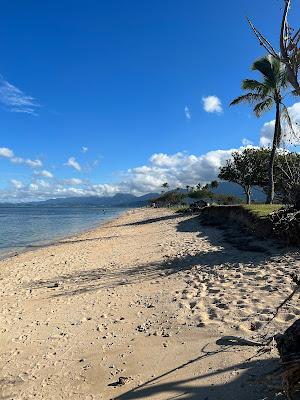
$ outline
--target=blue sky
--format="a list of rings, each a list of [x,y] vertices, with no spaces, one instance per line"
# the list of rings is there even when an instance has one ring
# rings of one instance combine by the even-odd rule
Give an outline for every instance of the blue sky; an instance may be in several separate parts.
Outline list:
[[[277,40],[282,0],[234,0],[211,2],[195,0],[155,0],[65,1],[40,2],[28,0],[3,2],[0,19],[1,52],[0,81],[0,199],[27,200],[68,195],[114,193],[120,190],[139,194],[156,190],[166,178],[174,185],[204,182],[215,176],[219,163],[228,157],[228,151],[241,147],[244,138],[259,145],[262,126],[274,118],[270,112],[258,121],[247,106],[229,108],[230,101],[240,93],[240,83],[243,78],[254,76],[250,69],[251,62],[265,53],[255,40],[244,18],[249,15],[275,44]],[[292,16],[300,15],[300,0],[293,0]],[[297,119],[300,109],[296,104],[292,110]],[[296,99],[288,99],[288,105],[293,105]]]

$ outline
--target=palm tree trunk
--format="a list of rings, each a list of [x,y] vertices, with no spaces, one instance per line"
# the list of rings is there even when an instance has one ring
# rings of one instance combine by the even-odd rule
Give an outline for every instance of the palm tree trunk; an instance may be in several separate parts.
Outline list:
[[[274,190],[275,186],[274,179],[274,167],[277,147],[278,147],[280,143],[281,133],[281,122],[280,103],[276,101],[276,114],[275,127],[273,139],[272,149],[270,157],[269,167],[268,172],[269,182],[267,195],[266,204],[272,204],[274,200]]]

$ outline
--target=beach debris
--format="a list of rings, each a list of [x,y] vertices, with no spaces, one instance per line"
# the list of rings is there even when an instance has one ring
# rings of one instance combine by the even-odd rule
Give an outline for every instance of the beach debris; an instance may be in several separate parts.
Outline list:
[[[60,285],[59,284],[58,282],[53,282],[55,283],[52,283],[48,285],[47,284],[47,288],[56,288]]]
[[[117,381],[110,384],[107,386],[122,386],[126,384],[130,381],[130,378],[128,377],[120,376]]]
[[[145,325],[143,323],[142,325],[138,325],[136,329],[137,331],[142,332],[146,332],[146,330],[147,330]]]

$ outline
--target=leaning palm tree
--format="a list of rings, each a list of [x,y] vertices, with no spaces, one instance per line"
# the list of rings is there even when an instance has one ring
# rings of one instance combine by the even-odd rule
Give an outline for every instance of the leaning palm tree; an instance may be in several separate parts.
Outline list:
[[[275,125],[268,171],[268,187],[266,204],[267,203],[271,204],[274,199],[274,166],[277,148],[281,145],[282,133],[281,117],[283,114],[290,124],[287,107],[283,103],[283,91],[287,88],[288,83],[285,65],[276,58],[269,55],[259,59],[253,63],[252,70],[260,72],[262,76],[262,80],[246,79],[242,81],[242,89],[248,91],[248,93],[238,97],[232,101],[230,105],[235,105],[244,102],[250,103],[254,106],[253,110],[257,117],[259,117],[265,112],[272,109],[275,104],[276,112]]]

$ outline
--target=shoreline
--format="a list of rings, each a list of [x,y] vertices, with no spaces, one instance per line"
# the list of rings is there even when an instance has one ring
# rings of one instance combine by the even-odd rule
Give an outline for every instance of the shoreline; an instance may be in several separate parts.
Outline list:
[[[275,349],[259,355],[255,346],[239,345],[240,338],[258,342],[263,334],[271,335],[285,330],[300,314],[300,307],[296,301],[286,305],[268,327],[267,323],[277,306],[291,291],[290,272],[297,272],[300,268],[299,254],[284,253],[270,247],[265,252],[241,251],[225,238],[236,236],[237,240],[246,240],[237,232],[202,226],[195,215],[179,215],[168,209],[132,209],[92,230],[74,236],[64,242],[26,252],[0,262],[1,289],[0,293],[1,371],[0,393],[4,398],[23,399],[81,399],[104,400],[192,398],[230,400],[275,399],[275,387],[280,387],[280,382],[271,373],[278,365],[278,355]]]
[[[117,216],[110,217],[103,222],[99,222],[92,226],[88,228],[84,228],[80,229],[77,233],[72,233],[55,238],[50,240],[43,244],[44,243],[34,245],[34,244],[24,247],[16,248],[16,250],[11,252],[3,253],[0,252],[0,261],[1,261],[13,258],[21,254],[34,251],[39,249],[57,245],[62,241],[66,241],[75,237],[91,232],[112,221],[119,218],[124,214],[132,210],[134,210],[137,208],[130,208],[120,212]]]

